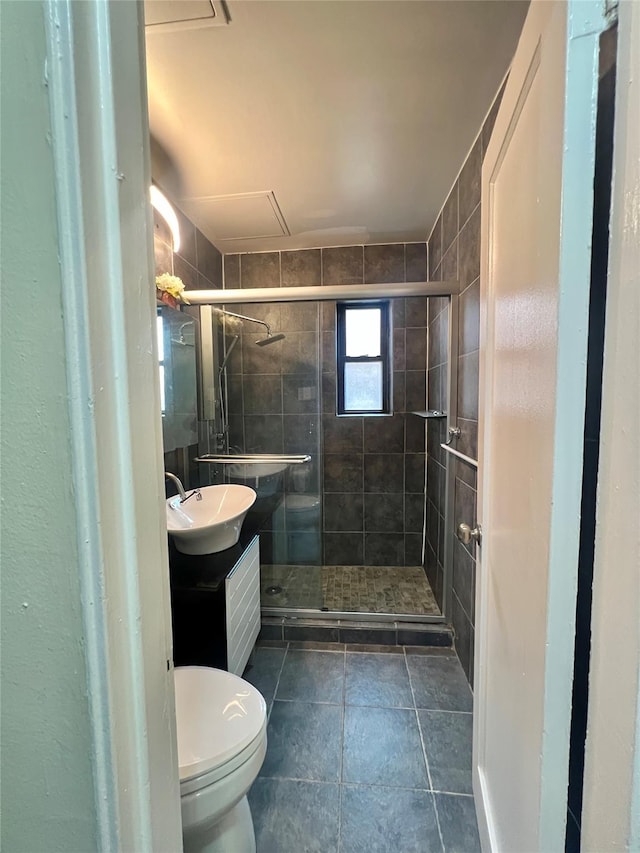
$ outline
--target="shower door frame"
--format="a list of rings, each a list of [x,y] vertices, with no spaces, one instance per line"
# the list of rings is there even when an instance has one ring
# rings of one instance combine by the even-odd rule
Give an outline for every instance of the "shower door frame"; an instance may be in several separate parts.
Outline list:
[[[414,297],[444,297],[449,298],[447,384],[448,393],[447,410],[447,432],[457,422],[459,281],[455,280],[361,285],[332,285],[277,288],[256,288],[189,291],[190,304],[203,306],[245,303],[315,302],[348,300],[354,302],[376,299],[392,299]],[[445,536],[443,574],[443,597],[440,615],[377,613],[366,611],[329,611],[307,608],[261,606],[262,615],[292,619],[312,619],[322,621],[348,620],[353,621],[374,621],[383,623],[402,622],[442,624],[452,621],[453,539],[455,532],[453,528],[455,492],[455,458],[451,452],[447,452],[445,462]],[[426,494],[427,438],[425,425],[425,507],[427,499]],[[428,384],[428,362],[425,380]]]

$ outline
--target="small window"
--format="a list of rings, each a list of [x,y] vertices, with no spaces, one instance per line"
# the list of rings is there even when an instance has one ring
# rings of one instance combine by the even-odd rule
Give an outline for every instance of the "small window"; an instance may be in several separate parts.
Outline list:
[[[390,346],[389,301],[377,301],[362,303],[337,303],[337,414],[342,415],[369,414],[390,414]]]

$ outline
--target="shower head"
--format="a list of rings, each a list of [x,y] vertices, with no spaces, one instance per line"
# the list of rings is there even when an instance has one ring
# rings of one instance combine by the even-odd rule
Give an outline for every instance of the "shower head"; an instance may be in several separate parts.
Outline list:
[[[269,333],[267,337],[259,340],[255,341],[256,345],[263,347],[274,342],[284,340],[285,336],[282,332],[274,335]]]

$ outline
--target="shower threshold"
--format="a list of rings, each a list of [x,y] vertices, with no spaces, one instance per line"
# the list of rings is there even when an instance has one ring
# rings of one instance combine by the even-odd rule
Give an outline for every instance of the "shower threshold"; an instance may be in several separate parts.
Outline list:
[[[261,605],[261,614],[266,617],[279,617],[291,622],[296,620],[334,623],[338,621],[360,626],[364,624],[371,625],[378,623],[388,624],[397,622],[402,623],[435,624],[441,624],[445,622],[444,615],[419,615],[408,613],[387,613],[356,611],[328,611],[316,609],[307,609],[291,607],[272,607]]]

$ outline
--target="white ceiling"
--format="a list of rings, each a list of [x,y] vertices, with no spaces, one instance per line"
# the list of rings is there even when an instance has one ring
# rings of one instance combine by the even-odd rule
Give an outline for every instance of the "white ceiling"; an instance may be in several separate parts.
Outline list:
[[[230,0],[231,24],[187,29],[146,29],[150,123],[154,155],[154,177],[211,241],[225,253],[350,244],[425,240],[510,63],[527,8],[522,0],[260,0]],[[179,20],[188,0],[165,0],[168,20]]]

